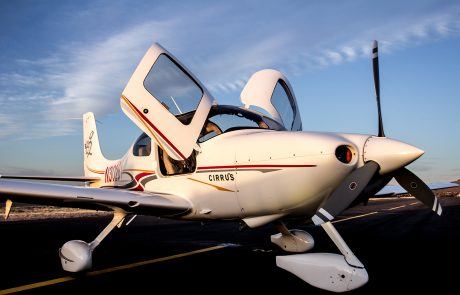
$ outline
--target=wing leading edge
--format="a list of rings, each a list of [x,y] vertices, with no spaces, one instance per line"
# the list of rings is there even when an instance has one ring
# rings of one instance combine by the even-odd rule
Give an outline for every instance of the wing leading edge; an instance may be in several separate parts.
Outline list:
[[[177,216],[187,214],[192,208],[190,203],[185,199],[181,197],[169,194],[159,193],[137,192],[115,189],[90,188],[56,184],[28,182],[24,181],[0,179],[0,200],[9,200],[16,202],[64,207],[68,207],[111,211],[119,209],[132,213],[157,216]]]

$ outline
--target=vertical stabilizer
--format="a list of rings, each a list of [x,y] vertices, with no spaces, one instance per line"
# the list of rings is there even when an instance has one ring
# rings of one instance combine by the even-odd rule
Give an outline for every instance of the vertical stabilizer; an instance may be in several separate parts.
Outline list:
[[[104,171],[107,161],[103,155],[100,147],[94,114],[92,112],[88,112],[83,115],[83,146],[84,168],[84,175],[94,177],[102,177],[105,171]]]

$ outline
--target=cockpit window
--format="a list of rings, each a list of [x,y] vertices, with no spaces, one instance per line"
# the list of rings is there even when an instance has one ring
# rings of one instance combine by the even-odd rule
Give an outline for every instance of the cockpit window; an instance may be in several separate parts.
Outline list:
[[[161,54],[156,61],[145,79],[144,84],[145,89],[151,93],[166,109],[174,115],[180,115],[197,109],[203,95],[203,92],[201,88],[184,70],[165,54]]]
[[[277,83],[271,98],[271,102],[279,114],[284,124],[287,129],[291,129],[294,122],[295,113],[296,109],[294,101],[288,88],[281,79]]]
[[[137,140],[134,145],[133,148],[133,155],[135,156],[142,157],[149,156],[151,153],[151,140],[150,138],[147,134],[143,133]]]
[[[203,142],[223,133],[225,133],[237,130],[248,129],[261,129],[286,130],[282,126],[275,121],[264,116],[261,116],[253,112],[236,107],[225,107],[219,106],[212,109],[203,129],[198,142]]]
[[[235,114],[219,114],[214,116],[209,119],[209,121],[217,125],[221,129],[223,133],[234,130],[246,129],[263,128],[268,128],[268,126],[261,120],[257,122],[250,118],[246,117],[241,113]]]

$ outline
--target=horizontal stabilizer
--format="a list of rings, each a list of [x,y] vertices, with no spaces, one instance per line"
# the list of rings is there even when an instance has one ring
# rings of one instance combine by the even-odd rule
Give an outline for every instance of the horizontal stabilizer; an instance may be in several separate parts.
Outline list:
[[[33,176],[13,175],[0,175],[0,178],[5,179],[29,180],[35,180],[56,181],[68,181],[79,182],[96,181],[101,179],[98,177],[76,176]]]

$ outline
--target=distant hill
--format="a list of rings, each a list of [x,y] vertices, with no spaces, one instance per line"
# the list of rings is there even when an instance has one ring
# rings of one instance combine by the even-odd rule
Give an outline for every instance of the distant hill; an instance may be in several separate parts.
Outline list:
[[[451,182],[455,183],[459,184],[459,186],[457,187],[450,188],[439,190],[438,193],[460,193],[460,179]]]

